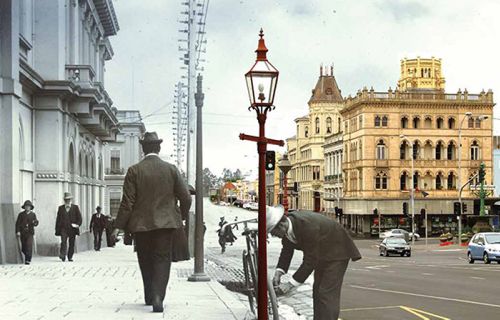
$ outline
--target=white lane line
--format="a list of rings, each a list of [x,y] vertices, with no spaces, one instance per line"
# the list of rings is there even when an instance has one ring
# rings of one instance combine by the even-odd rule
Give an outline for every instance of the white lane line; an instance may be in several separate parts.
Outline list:
[[[473,277],[475,276],[469,278],[480,280],[485,280],[485,278],[479,277]]]
[[[400,308],[400,306],[384,306],[380,307],[367,307],[355,308],[343,309],[339,310],[342,312],[357,311],[375,310],[388,309],[393,309]]]
[[[405,295],[420,297],[432,299],[449,301],[470,304],[479,305],[497,308],[500,308],[500,305],[493,304],[475,301],[465,300],[445,297],[437,296],[432,296],[423,294],[419,294],[410,292],[406,292],[400,291],[390,290],[375,288],[366,287],[354,285],[350,285],[350,287],[366,290],[391,293]]]
[[[428,276],[432,276],[434,274],[428,273],[422,273],[422,275]]]
[[[393,270],[386,270],[387,273],[395,273],[395,271]]]
[[[440,249],[442,250],[438,249],[436,250],[432,250],[432,252],[455,252],[465,250],[463,249]]]
[[[366,269],[379,270],[382,268],[386,268],[390,266],[388,265],[375,265],[373,266],[369,266],[365,267]]]

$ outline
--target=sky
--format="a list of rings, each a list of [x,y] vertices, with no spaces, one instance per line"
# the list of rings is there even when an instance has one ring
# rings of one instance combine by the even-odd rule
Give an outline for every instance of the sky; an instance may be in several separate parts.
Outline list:
[[[366,86],[380,92],[397,86],[401,58],[432,57],[442,58],[443,74],[446,80],[446,92],[454,93],[465,88],[471,93],[492,89],[495,95],[500,94],[500,18],[500,1],[437,0],[364,0],[350,1],[320,0],[314,1],[284,0],[280,1],[258,0],[210,0],[206,28],[207,41],[204,66],[203,149],[204,166],[219,175],[223,168],[240,169],[254,179],[257,173],[257,149],[255,143],[239,140],[239,133],[258,135],[258,124],[254,114],[247,109],[249,105],[244,76],[254,62],[259,30],[263,28],[270,61],[280,72],[275,101],[276,109],[267,116],[266,135],[274,139],[285,139],[294,135],[296,127],[293,119],[308,114],[308,102],[319,75],[320,65],[334,65],[334,74],[344,97]],[[181,67],[178,39],[185,36],[177,31],[186,27],[180,23],[183,0],[113,0],[120,27],[118,34],[110,38],[114,51],[114,58],[106,64],[106,88],[118,109],[138,109],[144,117],[155,111],[155,115],[144,119],[147,131],[156,131],[164,140],[162,153],[172,154],[172,109],[175,85],[185,72]],[[500,120],[494,120],[496,134],[500,134]],[[271,150],[284,151],[282,147],[270,146]],[[495,117],[500,118],[499,106],[495,108]]]

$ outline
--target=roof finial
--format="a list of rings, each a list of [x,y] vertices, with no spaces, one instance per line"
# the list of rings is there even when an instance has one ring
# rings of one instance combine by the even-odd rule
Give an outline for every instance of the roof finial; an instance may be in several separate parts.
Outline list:
[[[323,65],[321,62],[320,67],[320,76],[323,76]]]
[[[332,61],[332,64],[330,68],[331,74],[331,76],[333,76],[333,72],[334,66]]]
[[[263,30],[261,27],[259,35],[261,39],[262,39],[264,35]]]
[[[257,54],[257,61],[267,61],[267,59],[266,54],[268,50],[265,45],[265,42],[263,37],[264,35],[262,27],[259,34],[260,38],[258,43],[258,47],[256,51],[255,51]]]

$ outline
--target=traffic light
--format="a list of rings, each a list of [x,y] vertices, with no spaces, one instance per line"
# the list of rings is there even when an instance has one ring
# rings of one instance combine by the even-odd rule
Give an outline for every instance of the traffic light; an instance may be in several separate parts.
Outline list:
[[[408,214],[408,204],[407,202],[403,202],[403,208],[402,206],[403,211],[403,215],[407,216]]]
[[[462,206],[463,213],[467,213],[467,204],[465,203],[463,203]]]
[[[275,151],[266,151],[266,157],[265,166],[266,170],[275,170]]]
[[[374,215],[378,215],[378,210],[376,207],[374,210],[373,208],[373,213]]]
[[[340,214],[339,213],[339,208],[337,207],[334,208],[336,218],[339,218]]]
[[[459,215],[461,215],[460,204],[460,202],[454,202],[454,214],[458,216]]]
[[[479,170],[479,183],[482,184],[484,182],[485,178],[485,174],[486,174],[485,170],[485,166],[484,163],[481,163]]]

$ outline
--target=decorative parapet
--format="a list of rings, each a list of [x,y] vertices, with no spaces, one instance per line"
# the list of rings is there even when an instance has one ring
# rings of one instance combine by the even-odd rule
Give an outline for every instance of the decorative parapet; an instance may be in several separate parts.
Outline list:
[[[346,109],[356,104],[363,102],[379,102],[402,101],[429,102],[434,102],[438,101],[447,103],[470,103],[493,104],[493,93],[491,89],[488,92],[482,91],[478,94],[469,94],[466,88],[463,92],[460,90],[455,94],[446,93],[439,91],[410,91],[400,92],[396,89],[394,92],[391,88],[386,92],[375,92],[372,87],[369,91],[365,86],[362,90],[358,90],[357,94],[353,97],[350,95],[344,99]]]

